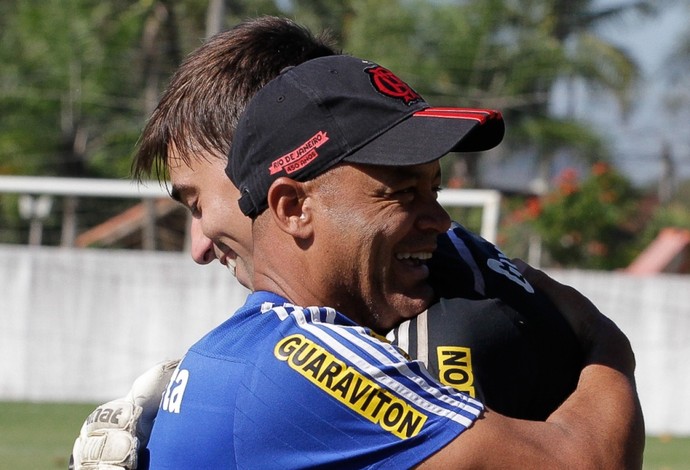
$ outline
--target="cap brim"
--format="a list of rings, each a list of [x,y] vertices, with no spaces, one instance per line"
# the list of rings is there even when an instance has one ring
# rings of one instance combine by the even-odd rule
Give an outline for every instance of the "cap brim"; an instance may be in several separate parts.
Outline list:
[[[416,112],[362,147],[344,158],[347,162],[389,166],[422,164],[435,160],[452,151],[459,152],[474,152],[488,150],[498,145],[504,137],[505,127],[501,113],[494,110],[459,108],[436,108],[432,107]]]

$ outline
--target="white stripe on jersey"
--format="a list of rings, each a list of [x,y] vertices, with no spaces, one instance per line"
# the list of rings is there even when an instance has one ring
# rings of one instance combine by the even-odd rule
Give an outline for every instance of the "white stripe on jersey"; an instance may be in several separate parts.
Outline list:
[[[399,347],[405,351],[409,352],[410,348],[409,339],[409,332],[411,321],[407,320],[389,333],[386,337],[391,341],[395,340],[397,335],[397,343]]]
[[[350,361],[358,368],[381,385],[403,397],[420,408],[426,411],[456,422],[467,428],[475,421],[453,409],[461,409],[465,413],[473,417],[478,417],[484,407],[479,402],[466,395],[460,400],[446,393],[450,392],[457,396],[458,392],[449,387],[436,388],[428,383],[433,380],[422,368],[427,380],[410,370],[406,363],[406,359],[392,345],[380,342],[371,336],[361,327],[353,327],[322,322],[318,325],[309,323],[303,309],[295,307],[291,314],[296,321],[297,325],[318,338],[325,344]],[[365,350],[383,364],[396,368],[402,375],[441,402],[450,408],[445,408],[438,404],[429,401],[406,385],[385,374],[379,373],[381,369],[356,353],[328,333],[326,329],[346,339]],[[380,350],[387,349],[388,354],[393,356],[398,360],[392,360]]]
[[[272,309],[274,311],[281,321],[283,321],[289,317],[289,313],[285,307],[288,304],[281,306],[273,306]],[[262,313],[267,313],[263,309],[264,306],[262,306]]]
[[[427,314],[428,310],[426,310],[417,316],[417,359],[421,361],[428,367],[429,361],[428,332],[428,323]]]

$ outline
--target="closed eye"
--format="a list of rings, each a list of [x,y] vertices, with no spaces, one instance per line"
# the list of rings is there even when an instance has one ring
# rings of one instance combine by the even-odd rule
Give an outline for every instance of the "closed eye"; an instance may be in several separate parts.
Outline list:
[[[201,213],[197,199],[197,192],[194,186],[182,184],[173,184],[171,193],[171,197],[189,210],[193,217],[200,217]]]
[[[397,199],[403,202],[408,202],[413,201],[417,193],[417,188],[412,186],[398,190],[394,191],[390,194],[393,199]]]
[[[197,203],[195,202],[191,204],[188,207],[193,217],[197,218],[201,217],[201,211]]]
[[[410,195],[414,196],[420,194],[420,190],[417,186],[412,186],[394,192],[393,194],[394,196],[399,195]],[[436,185],[431,188],[431,192],[433,193],[435,197],[438,197],[438,193],[443,189],[441,185]]]

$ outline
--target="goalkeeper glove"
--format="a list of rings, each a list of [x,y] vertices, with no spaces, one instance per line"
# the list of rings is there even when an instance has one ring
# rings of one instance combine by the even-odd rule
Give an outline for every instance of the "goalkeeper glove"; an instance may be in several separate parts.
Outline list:
[[[138,464],[138,451],[147,445],[162,395],[179,360],[175,360],[157,364],[136,379],[130,391],[125,397],[108,402],[100,406],[89,415],[83,424],[79,435],[74,444],[69,466],[69,470],[129,470],[136,469]]]

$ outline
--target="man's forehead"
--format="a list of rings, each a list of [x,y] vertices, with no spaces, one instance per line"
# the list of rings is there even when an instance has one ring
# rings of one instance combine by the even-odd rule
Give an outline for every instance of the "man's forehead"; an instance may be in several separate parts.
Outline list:
[[[200,153],[179,152],[171,145],[169,149],[167,163],[168,176],[171,186],[171,197],[180,202],[184,194],[197,190],[197,186],[202,183],[203,176],[210,167],[213,166],[217,158],[208,156],[207,153],[198,152]]]
[[[437,178],[441,178],[441,169],[439,159],[425,164],[406,166],[394,166],[372,165],[352,164],[357,167],[362,171],[377,179],[401,180],[402,179],[428,177]]]
[[[168,146],[167,151],[167,156],[166,161],[168,168],[189,168],[194,170],[206,164],[212,164],[219,160],[225,165],[227,164],[227,155],[219,151],[215,152],[207,149],[198,144],[189,144],[183,149],[178,148],[172,141]]]

